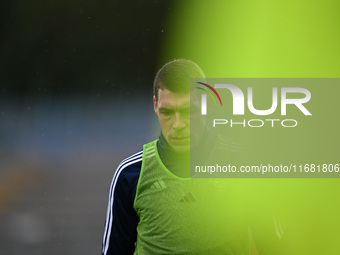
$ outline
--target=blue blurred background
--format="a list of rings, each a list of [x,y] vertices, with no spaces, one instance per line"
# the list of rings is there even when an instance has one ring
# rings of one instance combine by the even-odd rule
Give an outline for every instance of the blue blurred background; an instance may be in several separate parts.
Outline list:
[[[16,0],[0,2],[0,166],[0,254],[100,254],[105,221],[109,187],[116,167],[122,159],[141,149],[143,144],[157,138],[159,133],[153,111],[152,96],[152,85],[154,76],[161,63],[159,53],[163,36],[167,29],[165,21],[171,10],[170,2],[163,1],[52,1],[25,1]]]

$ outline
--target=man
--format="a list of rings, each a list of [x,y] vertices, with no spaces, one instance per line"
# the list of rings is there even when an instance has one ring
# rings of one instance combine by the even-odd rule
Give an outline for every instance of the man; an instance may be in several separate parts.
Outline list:
[[[150,202],[138,198],[145,193],[144,197],[149,197],[157,200],[158,196],[169,189],[168,184],[164,182],[164,175],[168,175],[172,178],[189,177],[188,166],[190,143],[190,88],[189,83],[191,77],[204,77],[203,72],[196,64],[191,61],[185,60],[175,60],[165,65],[158,71],[154,83],[154,95],[153,99],[155,112],[158,117],[161,129],[161,135],[157,142],[144,147],[144,151],[139,152],[124,160],[118,167],[116,171],[111,185],[102,254],[132,254],[135,250],[135,243],[137,242],[136,252],[138,252],[138,248],[145,249],[143,242],[146,242],[150,247],[149,240],[144,236],[148,235],[141,220],[140,207],[147,207],[149,202],[150,207],[144,210],[155,211],[159,205],[153,205]],[[155,222],[149,224],[161,225],[166,218],[161,219],[155,219]],[[161,248],[155,248],[152,254],[159,254]],[[199,136],[202,135],[203,129],[199,129],[195,134]],[[164,164],[164,171],[162,174],[160,164]],[[156,175],[150,177],[145,174],[149,172]],[[158,166],[157,163],[156,154],[160,158]],[[154,193],[157,195],[151,195],[147,193]]]
[[[117,254],[214,254],[249,254],[248,231],[243,215],[244,211],[232,183],[228,179],[222,186],[211,180],[190,178],[190,155],[199,158],[205,158],[216,149],[216,137],[211,137],[206,130],[204,120],[195,122],[196,126],[190,130],[190,119],[200,115],[199,106],[199,97],[196,90],[190,90],[190,78],[197,78],[204,77],[202,70],[194,62],[187,60],[175,60],[166,64],[158,71],[154,83],[154,109],[160,124],[161,134],[158,140],[144,145],[143,150],[122,161],[115,173],[111,186],[102,251],[102,255]]]

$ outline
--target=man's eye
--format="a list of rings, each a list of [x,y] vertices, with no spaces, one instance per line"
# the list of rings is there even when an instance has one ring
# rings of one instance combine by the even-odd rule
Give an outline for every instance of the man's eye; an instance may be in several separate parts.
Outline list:
[[[171,115],[172,113],[172,111],[164,110],[160,112],[162,113],[160,114],[167,115]]]

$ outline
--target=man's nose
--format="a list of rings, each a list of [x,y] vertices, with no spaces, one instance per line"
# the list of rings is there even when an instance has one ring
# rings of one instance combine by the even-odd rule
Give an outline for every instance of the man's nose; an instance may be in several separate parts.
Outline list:
[[[186,127],[185,121],[182,115],[178,112],[176,112],[174,116],[174,119],[173,128],[177,130],[182,129]]]

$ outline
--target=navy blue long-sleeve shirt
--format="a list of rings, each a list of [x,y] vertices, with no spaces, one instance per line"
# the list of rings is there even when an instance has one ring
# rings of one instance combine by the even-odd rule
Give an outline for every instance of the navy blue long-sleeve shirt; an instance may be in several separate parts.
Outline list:
[[[143,150],[127,158],[121,162],[117,168],[112,181],[110,189],[108,207],[103,242],[102,255],[108,255],[117,254],[121,255],[128,254],[133,254],[137,237],[137,227],[139,220],[138,216],[133,206],[142,163],[142,158]],[[181,159],[189,156],[188,155],[176,153],[169,145],[164,137],[161,134],[157,144],[158,152],[165,166],[173,172],[178,173],[183,166],[175,162],[183,162]],[[204,135],[202,140],[206,143],[204,148],[208,148],[212,143],[211,137]]]
[[[141,168],[142,160],[142,151],[141,151],[122,161],[118,167],[115,173],[111,184],[106,221],[103,243],[102,253],[103,255],[122,254],[120,255],[129,254],[133,254],[135,247],[134,245],[137,237],[137,227],[139,220],[138,216],[133,206],[136,190]]]

